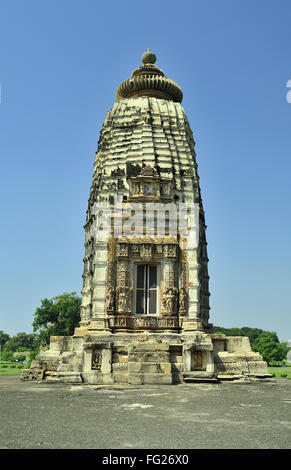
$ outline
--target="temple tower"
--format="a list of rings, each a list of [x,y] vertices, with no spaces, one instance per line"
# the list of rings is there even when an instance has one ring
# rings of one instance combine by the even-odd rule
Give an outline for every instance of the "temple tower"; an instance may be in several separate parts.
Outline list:
[[[212,334],[212,326],[209,322],[209,285],[206,228],[200,189],[193,135],[187,117],[181,104],[183,95],[180,87],[155,65],[156,57],[149,49],[142,57],[142,64],[117,89],[115,103],[105,118],[99,139],[85,225],[85,248],[81,316],[81,321],[72,337],[51,337],[49,350],[41,352],[29,369],[22,372],[21,379],[43,379],[72,383],[107,384],[121,383],[132,384],[172,384],[187,381],[212,381],[245,377],[268,377],[266,365],[259,354],[252,352],[248,338]]]
[[[209,330],[208,320],[209,316],[208,260],[203,206],[200,191],[193,135],[182,105],[182,90],[176,83],[166,77],[162,70],[155,65],[156,55],[149,51],[142,56],[143,65],[134,70],[130,78],[117,87],[115,106],[107,113],[101,132],[97,150],[85,229],[86,234],[82,298],[81,328],[86,328],[91,331],[154,331]],[[172,223],[180,210],[187,213],[183,236],[178,230],[173,234],[166,226],[154,227],[154,216],[164,220],[163,213],[172,208]],[[101,212],[104,219],[103,210],[110,210],[112,228],[108,237],[102,237],[99,224]],[[137,209],[131,222],[141,219],[142,211],[147,218],[144,229],[128,231],[129,220],[124,220],[132,209]],[[198,216],[197,227],[192,227],[196,232],[197,246],[187,247],[187,238],[194,210]]]

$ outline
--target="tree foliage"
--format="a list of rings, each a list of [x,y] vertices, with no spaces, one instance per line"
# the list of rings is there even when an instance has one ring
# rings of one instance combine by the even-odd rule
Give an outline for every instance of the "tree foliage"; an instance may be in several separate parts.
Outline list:
[[[24,354],[18,354],[14,356],[16,360],[17,359],[19,361],[24,362],[26,359],[26,355]]]
[[[288,348],[286,343],[280,343],[276,332],[272,332],[259,329],[255,328],[246,327],[238,328],[225,328],[218,326],[214,326],[212,330],[216,333],[222,333],[228,336],[246,336],[250,338],[251,347],[254,352],[259,352],[264,360],[268,363],[272,363],[276,361],[281,361],[286,359]]]
[[[1,354],[1,361],[5,361],[12,362],[14,360],[13,351],[2,351]]]
[[[276,361],[281,361],[286,359],[287,353],[289,348],[288,348],[286,343],[280,343],[275,339],[278,339],[276,334],[272,333],[265,332],[255,340],[252,345],[252,350],[260,353],[264,360],[269,364]]]
[[[80,323],[80,314],[81,298],[77,296],[76,292],[69,293],[64,293],[51,299],[46,298],[41,300],[41,306],[37,308],[34,316],[33,327],[34,331],[38,331],[42,343],[48,345],[50,336],[69,336],[73,334],[75,327]]]
[[[10,338],[6,342],[4,346],[3,351],[12,351],[12,352],[28,350],[37,348],[39,344],[39,339],[38,335],[34,334],[28,334],[24,332],[21,332]]]
[[[5,344],[10,338],[10,336],[2,331],[1,329],[0,332],[0,340],[1,348],[2,350]]]
[[[244,327],[240,328],[236,327],[232,328],[226,328],[218,326],[214,326],[213,329],[214,333],[222,333],[226,335],[227,336],[244,336],[249,337],[251,345],[252,345],[257,338],[266,333],[272,335],[277,343],[279,343],[279,341],[276,333],[274,332],[269,332],[261,329],[248,327]]]

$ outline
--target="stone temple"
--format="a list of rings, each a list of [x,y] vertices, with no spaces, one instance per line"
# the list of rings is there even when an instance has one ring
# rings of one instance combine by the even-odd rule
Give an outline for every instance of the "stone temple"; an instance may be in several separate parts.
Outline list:
[[[244,378],[263,378],[268,376],[266,364],[258,353],[252,353],[248,337],[229,337],[212,333],[212,325],[209,321],[209,285],[206,231],[193,136],[187,117],[181,104],[183,95],[180,87],[155,65],[156,55],[149,50],[141,56],[143,63],[117,88],[115,104],[105,117],[98,144],[85,226],[85,248],[81,316],[81,322],[71,337],[51,337],[49,350],[41,352],[29,369],[22,373],[22,379],[40,379],[70,383],[101,384],[174,384],[189,382]]]

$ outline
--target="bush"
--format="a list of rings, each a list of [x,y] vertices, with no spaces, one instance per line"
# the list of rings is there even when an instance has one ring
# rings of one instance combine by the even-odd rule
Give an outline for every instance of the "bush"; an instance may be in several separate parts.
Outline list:
[[[282,373],[281,372],[280,377],[284,378],[282,377],[287,377],[287,373]]]
[[[17,360],[22,362],[26,360],[26,355],[24,354],[17,354],[15,357]]]
[[[16,368],[16,364],[12,364],[11,363],[10,368]]]
[[[283,365],[281,361],[274,361],[270,363],[269,366],[270,367],[282,367],[282,365]]]
[[[31,364],[31,363],[40,352],[40,349],[36,349],[38,350],[34,350],[30,351],[28,362],[27,361],[26,368],[29,369]]]
[[[1,360],[9,362],[13,361],[14,357],[13,359],[13,352],[11,351],[2,351],[1,356]]]
[[[7,368],[8,366],[8,364],[1,364],[1,368]]]

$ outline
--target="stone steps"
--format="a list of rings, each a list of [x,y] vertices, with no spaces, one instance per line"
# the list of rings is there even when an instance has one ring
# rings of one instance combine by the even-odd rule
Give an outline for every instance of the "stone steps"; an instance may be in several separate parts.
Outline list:
[[[153,341],[155,342],[141,342],[133,346],[129,349],[128,360],[128,383],[137,385],[148,384],[173,384],[172,367],[170,360],[169,345],[161,342]]]
[[[184,382],[189,383],[215,383],[217,382],[217,378],[215,374],[209,372],[203,371],[194,371],[186,373],[183,374],[183,378]]]
[[[74,384],[79,383],[77,384],[83,383],[82,377],[80,373],[80,372],[67,371],[65,372],[46,372],[45,379],[47,382],[56,383],[60,382],[65,383],[69,383]]]

